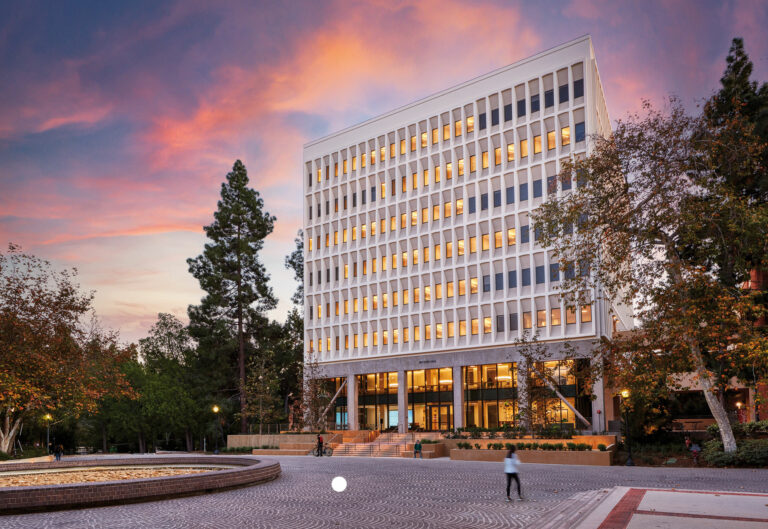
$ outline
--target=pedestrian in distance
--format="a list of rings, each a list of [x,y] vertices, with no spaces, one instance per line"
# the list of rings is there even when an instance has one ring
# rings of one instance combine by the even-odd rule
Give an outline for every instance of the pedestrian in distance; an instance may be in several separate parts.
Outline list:
[[[504,460],[504,469],[506,476],[506,489],[507,501],[511,501],[510,492],[511,482],[513,478],[517,484],[518,501],[523,499],[521,492],[521,486],[518,472],[520,461],[517,455],[515,454],[516,446],[512,445],[509,449]]]
[[[418,453],[419,458],[423,459],[422,447],[421,442],[420,440],[416,440],[414,447],[414,458],[416,458]]]
[[[55,458],[56,461],[60,463],[63,452],[63,445],[59,444],[60,445],[57,445],[54,452]]]
[[[700,453],[701,451],[701,447],[696,442],[692,442],[694,443],[690,446],[690,451],[692,455],[694,465],[698,467],[698,462]]]
[[[323,453],[323,438],[319,433],[317,436],[317,457],[322,457]]]

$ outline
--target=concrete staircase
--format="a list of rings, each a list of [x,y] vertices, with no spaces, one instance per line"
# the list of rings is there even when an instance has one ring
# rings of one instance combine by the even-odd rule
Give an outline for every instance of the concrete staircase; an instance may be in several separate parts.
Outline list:
[[[609,495],[612,489],[600,489],[596,490],[575,493],[572,497],[562,502],[531,524],[528,529],[571,529],[576,526],[598,507]]]
[[[385,433],[380,435],[371,442],[347,442],[346,437],[343,443],[334,450],[334,456],[380,457],[412,457],[413,453],[413,445],[417,439],[424,439],[437,440],[441,438],[440,432],[426,432],[424,433],[409,433],[405,434],[397,433]],[[428,458],[427,454],[424,455]]]

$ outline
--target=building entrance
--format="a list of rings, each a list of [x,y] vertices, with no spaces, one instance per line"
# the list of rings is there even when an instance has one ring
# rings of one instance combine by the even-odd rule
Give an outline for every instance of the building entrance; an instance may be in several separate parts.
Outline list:
[[[426,429],[432,431],[449,430],[453,428],[452,422],[453,412],[453,405],[427,405],[427,420]]]

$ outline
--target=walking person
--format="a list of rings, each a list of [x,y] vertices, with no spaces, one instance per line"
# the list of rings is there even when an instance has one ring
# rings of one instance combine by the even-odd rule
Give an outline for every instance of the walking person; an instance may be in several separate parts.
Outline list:
[[[56,461],[60,463],[63,452],[63,445],[59,444],[60,445],[57,445],[54,452],[55,458]]]
[[[423,458],[422,447],[421,442],[420,440],[416,440],[416,442],[414,446],[414,458],[416,458],[418,453],[418,455],[422,460]]]
[[[319,433],[317,436],[317,456],[322,458],[323,454],[323,438]]]
[[[520,480],[518,474],[518,469],[520,461],[516,454],[516,446],[512,445],[509,449],[504,460],[504,469],[506,476],[506,489],[507,501],[511,501],[510,492],[511,482],[513,478],[516,482],[517,486],[518,500],[522,500],[521,487]]]

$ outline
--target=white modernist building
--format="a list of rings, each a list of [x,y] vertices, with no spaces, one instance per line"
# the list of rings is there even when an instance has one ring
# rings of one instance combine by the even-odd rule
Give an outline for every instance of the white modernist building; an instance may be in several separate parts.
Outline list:
[[[546,247],[540,246],[528,217],[549,195],[568,193],[577,184],[557,181],[561,160],[590,152],[590,135],[609,135],[610,126],[591,39],[585,36],[344,130],[304,145],[305,327],[306,354],[315,357],[324,375],[342,389],[333,409],[337,427],[443,430],[467,426],[499,427],[516,425],[518,393],[526,379],[518,376],[514,343],[528,328],[551,346],[567,340],[577,347],[586,347],[598,337],[631,327],[631,318],[602,301],[570,311],[557,293],[562,272]],[[605,430],[604,400],[600,383],[593,388],[596,400],[581,394],[578,381],[564,364],[547,366],[559,377],[561,394],[600,431]],[[546,421],[578,425],[571,410],[546,389],[536,405]]]

